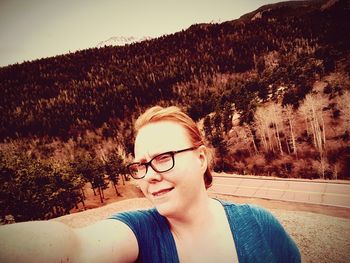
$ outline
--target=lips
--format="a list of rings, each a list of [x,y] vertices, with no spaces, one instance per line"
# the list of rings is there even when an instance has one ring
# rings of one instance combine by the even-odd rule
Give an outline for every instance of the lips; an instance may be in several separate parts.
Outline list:
[[[169,188],[163,189],[156,191],[152,192],[152,195],[157,197],[160,196],[164,195],[174,189],[174,187]]]

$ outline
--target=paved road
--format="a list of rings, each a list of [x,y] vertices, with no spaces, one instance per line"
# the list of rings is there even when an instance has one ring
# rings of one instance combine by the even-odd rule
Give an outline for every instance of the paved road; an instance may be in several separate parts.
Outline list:
[[[220,194],[228,194],[228,195],[269,199],[287,201],[326,205],[341,207],[350,208],[350,183],[348,182],[341,183],[337,182],[323,181],[313,181],[293,179],[263,178],[261,179],[256,177],[228,175],[215,175],[213,182],[213,186],[209,188],[209,192]]]

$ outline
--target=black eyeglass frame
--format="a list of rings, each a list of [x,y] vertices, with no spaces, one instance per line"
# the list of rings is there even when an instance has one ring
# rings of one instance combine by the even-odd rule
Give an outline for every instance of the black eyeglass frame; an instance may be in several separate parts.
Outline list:
[[[191,147],[185,149],[174,151],[170,151],[163,153],[159,154],[155,156],[149,161],[145,163],[136,162],[128,164],[127,167],[128,171],[131,176],[135,179],[141,179],[145,177],[148,171],[148,167],[150,166],[155,172],[159,173],[163,173],[168,171],[174,168],[175,164],[175,157],[174,159],[175,154],[182,153],[182,152],[191,151],[196,149],[199,147]],[[152,161],[160,156],[165,155],[167,154],[170,154],[172,158],[172,161],[173,165],[168,169],[161,171],[160,171],[157,169],[152,165]],[[131,171],[130,167],[135,164],[144,165],[146,169],[145,170],[145,174],[141,177],[134,177],[132,172]]]

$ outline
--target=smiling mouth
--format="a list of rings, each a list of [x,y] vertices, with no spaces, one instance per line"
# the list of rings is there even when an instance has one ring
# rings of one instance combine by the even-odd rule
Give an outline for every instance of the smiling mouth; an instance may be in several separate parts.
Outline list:
[[[153,192],[152,195],[156,197],[164,195],[174,189],[174,187],[170,187],[172,188],[165,189],[159,190],[161,191]]]

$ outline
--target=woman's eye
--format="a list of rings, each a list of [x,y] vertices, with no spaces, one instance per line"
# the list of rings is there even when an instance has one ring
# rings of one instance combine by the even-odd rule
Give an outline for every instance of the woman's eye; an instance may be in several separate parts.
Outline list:
[[[159,162],[165,162],[171,160],[171,155],[169,154],[164,154],[166,155],[162,155],[156,158],[156,161]]]

